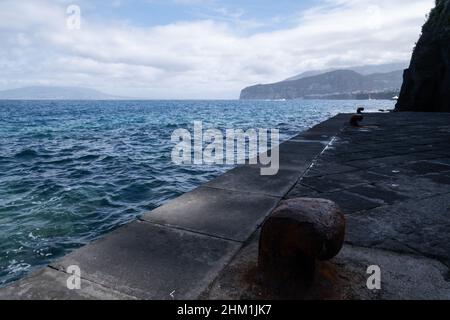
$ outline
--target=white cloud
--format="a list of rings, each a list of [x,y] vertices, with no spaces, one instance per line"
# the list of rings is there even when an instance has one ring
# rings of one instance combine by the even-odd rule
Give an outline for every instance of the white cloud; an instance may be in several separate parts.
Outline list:
[[[20,0],[5,0],[0,2],[0,64],[3,76],[0,82],[0,87],[7,88],[38,84],[89,86],[111,93],[137,97],[160,98],[236,98],[241,88],[254,83],[277,81],[309,69],[401,61],[409,59],[412,48],[420,33],[420,29],[425,20],[425,15],[433,5],[434,0],[381,0],[376,2],[365,0],[329,0],[301,13],[293,26],[282,30],[276,30],[243,35],[241,28],[243,24],[237,25],[230,21],[204,20],[175,23],[148,28],[134,26],[124,22],[84,19],[81,31],[67,31],[65,9],[68,1]],[[117,6],[124,1],[116,1]]]

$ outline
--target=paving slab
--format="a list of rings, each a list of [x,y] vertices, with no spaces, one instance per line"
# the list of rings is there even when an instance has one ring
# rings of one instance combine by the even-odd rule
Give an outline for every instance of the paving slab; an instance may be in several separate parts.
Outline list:
[[[441,183],[429,176],[417,176],[413,178],[404,175],[400,173],[394,177],[388,180],[378,181],[374,183],[374,186],[378,187],[385,190],[389,190],[405,197],[413,199],[422,199],[444,194],[449,193],[448,185],[444,183]]]
[[[450,158],[438,158],[430,161],[433,161],[431,162],[439,163],[443,164],[450,165]]]
[[[282,198],[276,197],[242,191],[234,191],[205,187],[201,187],[162,206],[143,216],[142,220],[154,223],[175,227],[214,236],[243,242],[247,240],[251,235],[277,205]]]
[[[205,186],[220,189],[249,193],[282,197],[288,192],[301,176],[301,171],[280,169],[277,174],[273,176],[265,176],[261,175],[261,168],[257,166],[240,166],[222,175],[205,185]],[[305,164],[306,165],[301,170],[305,172],[309,165]]]
[[[318,142],[308,142],[292,141],[288,141],[283,143],[279,146],[280,154],[280,158],[287,157],[295,157],[306,160],[311,160],[318,156],[322,152],[326,146],[322,143]]]
[[[346,165],[354,166],[360,168],[365,169],[379,166],[388,165],[399,165],[414,161],[425,160],[439,158],[439,155],[435,154],[425,153],[415,153],[413,154],[409,154],[392,156],[384,157],[373,157],[371,160],[370,158],[363,160],[350,160],[346,159]]]
[[[319,196],[319,192],[306,186],[299,184],[297,184],[285,197],[286,199],[301,198],[301,197],[310,198]]]
[[[397,204],[385,206],[357,214],[347,216],[347,241],[352,244],[365,247],[380,248],[388,250],[402,252],[414,252],[429,257],[436,258],[450,262],[450,220],[450,194],[448,194],[421,200],[411,200]]]
[[[301,184],[308,186],[312,188],[321,192],[330,192],[342,190],[352,188],[361,185],[385,180],[386,178],[380,175],[373,173],[360,170],[358,171],[329,175],[325,175],[318,177],[311,177],[309,176],[305,177],[301,180]]]
[[[349,172],[361,170],[358,168],[340,164],[327,162],[321,160],[314,163],[313,167],[305,174],[305,177],[319,177],[323,176]]]
[[[419,174],[437,173],[444,172],[450,172],[450,165],[442,164],[429,161],[420,161],[418,162],[410,163],[404,166],[406,167],[406,168],[414,171]]]
[[[335,192],[319,192],[306,186],[301,184],[297,184],[289,193],[285,198],[290,199],[302,197],[311,198],[320,198],[327,199],[333,201],[339,205],[345,214],[351,214],[358,211],[367,210],[373,209],[383,205],[383,201],[378,199],[371,199],[362,195],[347,191],[344,190]]]
[[[315,196],[310,196],[313,198],[320,198],[327,199],[333,201],[338,204],[343,211],[347,215],[352,214],[356,212],[364,210],[368,210],[376,208],[382,205],[382,203],[378,201],[372,199],[368,199],[357,194],[352,193],[347,191],[337,191],[339,192],[320,193]]]
[[[381,166],[370,168],[369,171],[370,172],[382,175],[387,177],[393,179],[399,176],[405,176],[414,177],[418,175],[417,172],[410,169],[408,169],[402,165],[381,165]]]
[[[84,279],[121,293],[142,299],[168,300],[172,299],[171,293],[176,299],[196,299],[200,294],[237,251],[239,247],[238,243],[155,225],[145,222],[133,222],[51,264],[53,268],[60,270],[66,270],[68,266],[75,265],[79,266]]]
[[[322,143],[329,142],[331,141],[334,135],[334,133],[328,132],[318,132],[306,131],[292,138],[292,141],[314,141]]]
[[[331,137],[325,136],[311,136],[310,138],[301,136],[298,136],[288,140],[289,142],[308,143],[320,143],[325,146],[327,146],[331,141],[332,140]]]
[[[294,138],[283,143],[278,146],[279,158],[279,167],[280,169],[296,171],[303,173],[310,166],[312,161],[320,155],[322,151],[326,148],[327,144],[322,141],[304,141],[298,140]],[[272,156],[270,151],[268,152],[262,153],[262,156]]]
[[[336,287],[340,288],[344,299],[409,300],[446,300],[450,299],[450,283],[448,280],[448,268],[443,264],[438,261],[420,256],[415,255],[401,254],[388,251],[345,245],[341,252],[330,264],[329,270],[334,270],[337,280],[341,283]],[[374,265],[379,266],[381,271],[381,290],[370,291],[366,285],[368,276],[367,272],[367,268]]]
[[[450,185],[450,173],[441,173],[437,174],[428,174],[423,177],[431,180],[436,183],[448,185]]]
[[[410,199],[410,198],[391,189],[386,189],[379,186],[372,185],[368,184],[369,185],[364,185],[357,187],[348,189],[347,191],[364,197],[378,202],[382,201],[385,204],[392,204]]]
[[[84,279],[81,282],[81,288],[78,290],[69,290],[67,286],[68,274],[63,272],[46,267],[18,281],[7,287],[0,289],[0,300],[135,300],[136,298],[110,289]]]
[[[288,170],[297,170],[303,173],[311,164],[313,160],[319,156],[321,152],[325,149],[325,145],[321,143],[307,142],[305,143],[301,142],[289,141],[280,145],[280,168]]]

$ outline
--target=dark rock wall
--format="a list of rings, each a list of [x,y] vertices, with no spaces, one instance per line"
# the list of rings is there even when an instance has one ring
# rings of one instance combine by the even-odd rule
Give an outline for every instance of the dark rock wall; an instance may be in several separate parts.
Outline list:
[[[450,0],[436,0],[436,6],[431,12],[428,20],[423,27],[422,34],[414,50],[410,66],[404,73],[404,81],[396,108],[397,111],[450,112]]]

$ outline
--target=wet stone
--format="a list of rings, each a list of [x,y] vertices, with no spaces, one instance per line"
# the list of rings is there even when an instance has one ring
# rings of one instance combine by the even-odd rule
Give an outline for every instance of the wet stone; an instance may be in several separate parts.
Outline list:
[[[350,172],[358,170],[359,169],[354,167],[338,164],[321,161],[319,162],[314,164],[314,165],[305,175],[305,177],[320,177],[320,176],[336,174]]]
[[[436,158],[439,156],[432,154],[414,153],[416,154],[411,154],[392,156],[375,158],[371,159],[351,161],[345,164],[352,166],[358,167],[364,169],[380,166],[390,166],[401,165],[410,162]],[[383,155],[390,154],[386,150]]]
[[[436,158],[438,159],[433,159],[431,162],[444,164],[449,165],[450,165],[450,158]]]
[[[447,171],[450,172],[450,165],[426,161],[419,161],[421,162],[417,162],[406,165],[405,167],[414,171],[418,173],[419,174],[436,173],[443,172]]]
[[[213,236],[239,241],[246,241],[257,228],[277,205],[282,198],[243,191],[234,191],[205,187],[200,187],[162,206],[143,216],[142,219],[149,222],[179,228]]]
[[[237,243],[175,229],[159,226],[144,222],[134,222],[123,227],[51,264],[53,268],[66,271],[68,266],[74,265],[79,266],[83,278],[115,291],[141,299],[169,300],[174,299],[196,299],[237,251],[240,246]]]
[[[429,179],[436,183],[450,185],[450,173],[444,174],[446,173],[441,173],[437,174],[431,174],[424,176],[424,177]]]
[[[286,199],[300,198],[305,197],[315,197],[319,196],[320,193],[306,186],[299,184],[297,184],[289,193],[286,197]]]
[[[360,185],[383,180],[386,178],[375,173],[360,171],[345,173],[322,176],[323,177],[306,177],[301,180],[301,183],[321,192],[331,192],[340,190],[347,189]]]
[[[300,177],[300,172],[292,170],[279,170],[277,174],[272,176],[267,176],[261,175],[261,169],[256,166],[240,166],[222,175],[205,185],[214,188],[241,192],[245,192],[280,197],[284,196]],[[302,167],[302,171],[306,170],[307,166]]]
[[[399,174],[394,178],[384,181],[376,182],[374,185],[384,190],[389,190],[398,194],[406,197],[412,199],[418,199],[427,198],[438,195],[444,194],[449,192],[447,185],[440,183],[429,176],[417,176],[413,178]]]
[[[67,285],[70,275],[64,272],[52,269],[47,267],[35,272],[24,278],[14,283],[7,287],[0,289],[0,300],[133,300],[137,298],[124,294],[81,278],[80,290],[70,290]]]
[[[312,197],[318,197],[331,200],[338,204],[346,215],[351,214],[355,212],[373,209],[382,205],[382,203],[377,201],[367,199],[356,194],[346,191],[341,191],[337,192],[327,193],[322,193],[318,195]]]
[[[449,219],[450,213],[450,199],[449,195],[443,195],[421,200],[411,200],[397,204],[384,206],[368,211],[353,215],[347,216],[348,224],[347,241],[352,244],[365,247],[380,248],[397,252],[419,253],[428,257],[438,257],[444,261],[450,262],[450,223]]]
[[[399,201],[403,201],[409,199],[409,198],[392,190],[384,189],[383,188],[370,185],[365,185],[349,189],[348,190],[349,192],[363,196],[370,199],[381,201],[388,204],[392,204]]]
[[[389,178],[394,178],[400,175],[408,176],[412,177],[417,176],[417,172],[416,172],[401,165],[394,165],[386,166],[388,165],[384,165],[379,167],[369,168],[370,172],[378,174],[383,175]]]

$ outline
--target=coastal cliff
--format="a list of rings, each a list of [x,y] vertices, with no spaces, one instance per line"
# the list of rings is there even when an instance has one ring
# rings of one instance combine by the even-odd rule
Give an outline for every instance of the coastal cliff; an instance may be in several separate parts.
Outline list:
[[[450,0],[436,0],[436,6],[431,12],[427,21],[423,27],[421,36],[414,50],[410,66],[404,73],[404,81],[396,108],[397,111],[449,112],[450,112]]]
[[[295,99],[362,99],[374,98],[389,99],[398,94],[402,81],[402,71],[396,71],[385,73],[379,73],[364,75],[351,70],[337,70],[313,76],[270,84],[258,85],[245,88],[241,93],[240,100],[270,99],[268,100],[284,99],[288,100]]]

